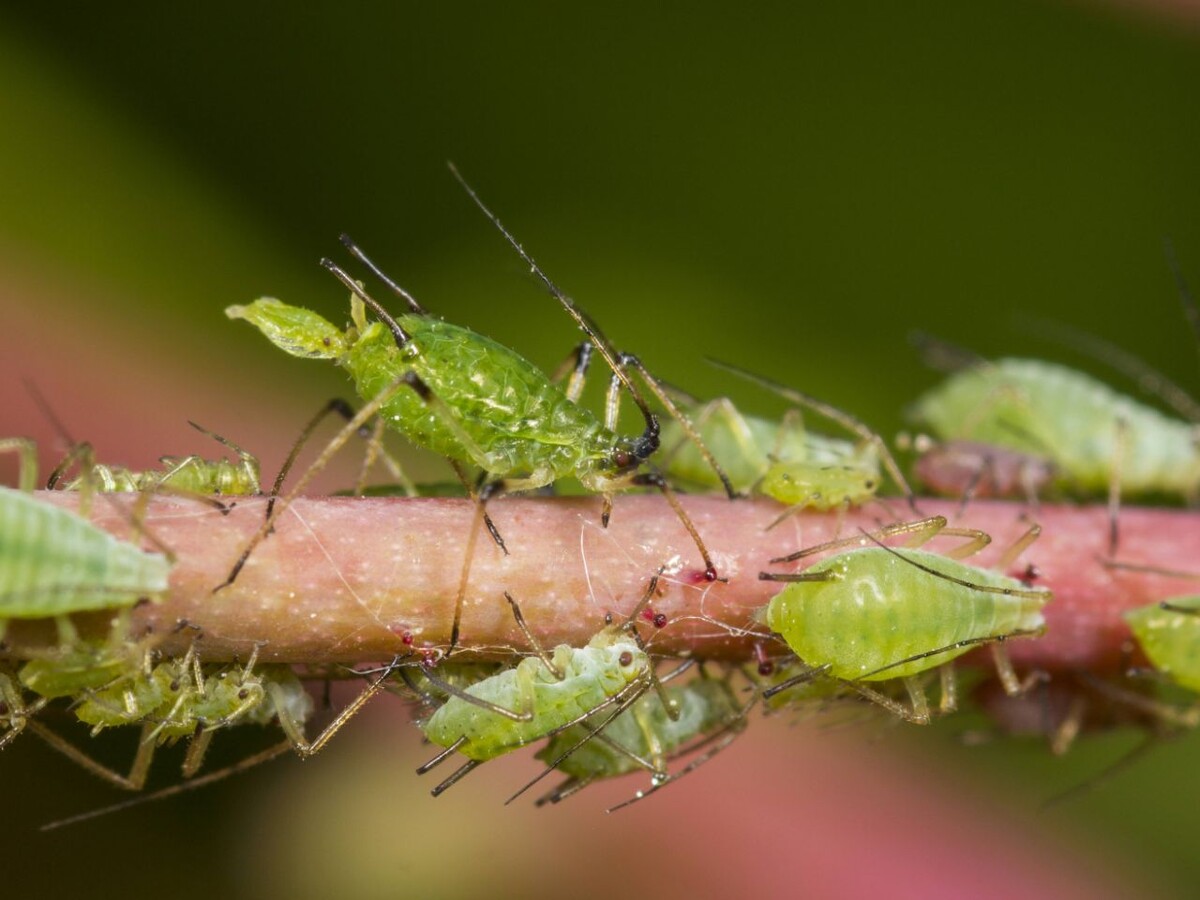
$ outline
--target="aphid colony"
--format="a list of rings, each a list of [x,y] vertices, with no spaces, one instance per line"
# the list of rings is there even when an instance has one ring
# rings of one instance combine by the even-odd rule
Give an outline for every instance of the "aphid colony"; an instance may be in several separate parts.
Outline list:
[[[48,486],[82,493],[77,514],[35,499],[32,446],[14,438],[0,447],[22,455],[21,490],[0,489],[0,620],[54,619],[57,644],[0,666],[0,748],[28,731],[90,771],[127,790],[144,788],[157,746],[186,739],[185,780],[199,773],[215,732],[240,725],[279,725],[283,741],[245,761],[166,790],[174,793],[292,749],[305,758],[317,752],[377,693],[391,690],[421,705],[418,725],[426,740],[442,749],[419,772],[459,755],[464,763],[432,790],[437,795],[482,763],[529,745],[561,780],[536,801],[555,804],[598,780],[642,772],[649,783],[622,807],[677,780],[731,745],[760,701],[764,711],[841,709],[924,724],[958,706],[954,660],[976,647],[988,647],[994,663],[999,705],[1011,710],[1048,690],[1062,694],[1067,710],[1047,732],[1057,752],[1095,720],[1191,728],[1200,720],[1200,706],[1172,705],[1141,684],[1014,671],[1004,642],[1042,635],[1051,592],[1005,574],[1040,531],[1035,524],[987,570],[963,562],[991,542],[987,534],[920,513],[903,475],[881,438],[856,418],[794,389],[722,362],[720,368],[771,391],[793,406],[776,419],[740,411],[728,397],[704,402],[655,378],[635,355],[618,352],[589,317],[555,286],[467,187],[471,196],[586,335],[559,377],[550,378],[514,351],[470,330],[434,317],[344,237],[349,252],[404,301],[408,311],[395,317],[335,263],[322,262],[350,292],[350,326],[342,330],[315,312],[267,298],[227,309],[291,355],[329,360],[346,369],[364,406],[330,403],[348,422],[283,497],[284,479],[320,417],[309,423],[270,492],[265,519],[216,591],[232,582],[315,471],[357,433],[368,439],[368,463],[383,454],[404,493],[420,492],[381,448],[385,429],[445,458],[501,554],[520,534],[501,534],[486,512],[485,502],[500,494],[544,488],[569,475],[603,499],[602,525],[607,526],[613,492],[639,486],[661,491],[696,545],[693,571],[710,583],[723,579],[705,540],[675,496],[681,490],[724,490],[733,504],[756,492],[782,504],[764,531],[801,508],[840,516],[849,508],[875,503],[880,527],[794,550],[750,577],[784,585],[741,632],[757,634],[756,664],[659,658],[653,638],[672,621],[655,615],[648,641],[642,615],[671,585],[665,567],[645,574],[645,591],[581,646],[542,647],[515,597],[503,594],[526,644],[489,663],[459,652],[460,592],[447,647],[416,650],[400,639],[393,661],[372,671],[324,670],[317,678],[363,676],[368,685],[315,739],[305,736],[313,702],[290,667],[258,664],[260,644],[246,647],[245,662],[205,663],[202,630],[182,621],[172,634],[190,636],[187,653],[172,658],[159,652],[166,634],[132,632],[129,608],[165,596],[172,557],[142,526],[145,498],[165,492],[227,510],[239,497],[261,493],[258,460],[229,440],[201,429],[234,453],[237,461],[164,456],[162,471],[139,473],[97,463],[87,444],[73,444]],[[960,372],[917,404],[915,415],[947,443],[921,460],[921,479],[969,498],[976,493],[1035,494],[1050,483],[1085,492],[1120,489],[1195,497],[1200,478],[1194,431],[1071,371],[1045,363],[1004,360]],[[1180,687],[1199,692],[1200,601],[1193,597],[1130,614],[1128,621],[1148,661]],[[48,717],[53,708],[91,729],[135,728],[140,736],[127,774],[101,764]],[[137,500],[116,504],[129,521],[128,541],[92,525],[87,509],[112,492],[136,493]],[[612,371],[602,419],[581,404],[585,374],[596,352]],[[71,616],[100,609],[114,613],[106,632],[81,637]],[[616,430],[623,393],[637,405],[645,426],[633,437]],[[885,474],[911,507],[901,515],[877,496]],[[809,430],[804,411],[831,420],[847,433],[836,438]],[[465,584],[475,544],[472,532],[463,564]],[[926,694],[934,679],[940,688],[936,707]]]

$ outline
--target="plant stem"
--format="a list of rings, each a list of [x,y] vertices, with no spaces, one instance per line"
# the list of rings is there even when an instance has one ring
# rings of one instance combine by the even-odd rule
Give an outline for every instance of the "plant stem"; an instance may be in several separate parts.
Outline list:
[[[261,659],[310,664],[378,662],[421,647],[446,648],[475,516],[473,503],[456,499],[298,499],[281,516],[272,535],[258,547],[235,583],[213,594],[262,520],[264,500],[242,499],[227,516],[192,500],[159,496],[151,502],[144,526],[177,554],[169,598],[134,610],[135,625],[166,632],[181,618],[203,628],[203,656],[211,660],[244,659],[255,642],[262,642]],[[754,642],[767,636],[752,616],[780,587],[758,579],[759,571],[795,571],[797,564],[771,564],[770,559],[830,539],[838,532],[838,514],[804,512],[764,531],[780,510],[775,502],[694,496],[682,500],[713,555],[723,582],[707,583],[697,549],[669,507],[656,495],[619,496],[609,529],[601,528],[598,498],[505,498],[487,506],[511,553],[507,556],[478,528],[464,598],[461,647],[482,654],[528,649],[502,593],[516,597],[532,630],[545,645],[584,643],[603,623],[605,613],[629,613],[660,566],[667,567],[651,609],[667,618],[661,630],[646,622],[641,629],[656,652],[728,659],[748,658]],[[1102,669],[1118,667],[1128,634],[1121,611],[1191,590],[1200,574],[1200,515],[1189,511],[1125,508],[1120,516],[1120,561],[1176,570],[1197,570],[1196,578],[1106,568],[1108,517],[1102,506],[1046,506],[1037,516],[1044,534],[1009,570],[1020,578],[1033,563],[1038,584],[1056,593],[1045,612],[1049,630],[1042,639],[1012,641],[1009,652],[1021,667]],[[946,515],[955,526],[981,529],[994,537],[990,547],[967,561],[986,567],[1029,527],[1019,504],[977,501],[956,521],[956,502],[921,500],[924,515]],[[9,649],[16,655],[54,639],[54,629],[45,623],[11,623]],[[844,516],[840,536],[904,517],[878,503]],[[92,510],[97,524],[127,536],[130,521],[112,504],[98,502]],[[46,492],[42,499],[70,507],[74,495]],[[929,548],[946,549],[963,538],[937,537]],[[169,638],[163,649],[178,651],[190,638]],[[107,628],[107,616],[93,626]]]

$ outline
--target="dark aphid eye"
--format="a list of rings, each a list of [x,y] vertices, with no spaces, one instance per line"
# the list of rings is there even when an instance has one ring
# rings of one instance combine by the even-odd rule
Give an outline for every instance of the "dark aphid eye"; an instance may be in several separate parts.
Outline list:
[[[238,699],[245,700],[249,695],[249,691],[243,687],[238,693]]]
[[[613,455],[613,463],[616,468],[626,468],[634,462],[634,458],[630,452],[623,450],[616,450]]]
[[[10,708],[7,703],[0,701],[0,716],[7,716],[10,712]]]
[[[633,654],[629,651],[623,651],[619,658],[619,664],[623,667],[627,667],[633,663]]]

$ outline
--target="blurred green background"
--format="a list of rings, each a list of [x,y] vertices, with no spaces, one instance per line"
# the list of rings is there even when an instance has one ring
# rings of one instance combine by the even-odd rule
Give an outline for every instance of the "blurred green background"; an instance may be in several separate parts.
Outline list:
[[[1039,334],[1023,315],[1062,321],[1119,344],[1186,385],[1196,385],[1196,355],[1162,251],[1165,236],[1200,285],[1200,18],[1181,3],[1175,17],[1079,3],[777,4],[738,14],[719,4],[445,8],[369,3],[322,11],[235,5],[5,6],[0,10],[0,371],[5,381],[0,434],[31,434],[53,459],[56,438],[20,383],[32,378],[75,434],[94,440],[104,460],[148,467],[160,453],[215,452],[185,424],[190,417],[256,451],[273,472],[300,422],[344,385],[338,371],[276,353],[251,328],[225,320],[223,307],[268,293],[343,320],[345,293],[315,264],[346,230],[430,309],[513,346],[546,368],[563,358],[577,334],[445,172],[451,158],[547,270],[625,348],[638,352],[658,374],[702,394],[729,392],[750,407],[778,408],[701,363],[705,354],[740,362],[845,407],[889,435],[903,425],[903,405],[936,379],[906,342],[915,327],[989,355],[1014,352],[1080,362]],[[4,845],[16,849],[6,884],[116,896],[170,879],[172,895],[394,896],[559,895],[563,892],[821,889],[824,896],[855,896],[855,881],[819,878],[836,853],[881,866],[900,836],[928,850],[906,876],[928,896],[939,875],[971,871],[973,896],[1002,895],[1017,877],[1045,887],[1056,877],[1152,895],[1194,895],[1200,872],[1193,836],[1200,821],[1195,739],[1168,746],[1103,789],[1042,817],[1032,813],[1042,799],[1102,768],[1135,738],[1118,734],[1053,761],[1042,747],[1009,742],[967,752],[952,739],[960,724],[873,741],[765,726],[684,785],[614,818],[585,793],[564,812],[511,811],[497,802],[529,767],[477,775],[435,804],[410,774],[423,752],[393,705],[302,767],[290,760],[223,786],[44,837],[31,830],[43,821],[111,801],[113,792],[26,739],[0,757]],[[1011,844],[955,829],[970,816],[990,822]],[[814,783],[841,787],[826,807],[801,806]],[[883,772],[900,792],[874,810]]]

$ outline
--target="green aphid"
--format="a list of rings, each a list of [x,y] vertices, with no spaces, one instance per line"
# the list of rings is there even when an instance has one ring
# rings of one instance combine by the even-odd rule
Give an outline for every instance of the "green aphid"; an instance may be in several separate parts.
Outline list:
[[[1200,494],[1200,436],[1195,425],[1171,417],[1115,391],[1089,375],[1056,364],[1035,360],[1007,358],[978,364],[955,373],[915,402],[911,412],[914,419],[942,440],[971,440],[1047,459],[1055,466],[1057,486],[1076,495],[1097,495],[1109,490],[1116,481],[1125,495],[1167,494],[1193,502]]]
[[[1041,608],[1053,597],[1048,590],[1028,588],[1018,580],[921,550],[874,546],[836,554],[796,574],[760,573],[761,579],[788,582],[761,613],[762,619],[814,673],[840,681],[912,721],[927,722],[929,718],[923,688],[913,676],[942,666],[979,644],[991,643],[999,671],[1013,693],[1023,690],[998,642],[1011,637],[1041,634],[1045,626]],[[939,532],[976,537],[967,547],[973,552],[991,540],[981,533],[946,529],[945,518],[937,517],[880,529],[879,535],[911,534],[921,543]],[[877,695],[867,684],[900,678],[912,697],[911,710]],[[867,542],[868,538],[856,538],[823,545],[772,562],[786,561],[816,552]],[[944,700],[951,688],[944,683]]]
[[[623,623],[606,625],[582,649],[559,644],[550,654],[542,650],[524,622],[516,602],[508,597],[518,623],[538,652],[510,667],[461,689],[439,678],[426,666],[424,675],[449,697],[420,727],[428,740],[446,749],[417,770],[422,775],[457,751],[469,760],[432,791],[436,797],[480,764],[585,721],[597,723],[621,711],[657,683],[652,666],[632,623],[657,590],[659,575],[655,575],[634,611]]]
[[[791,506],[822,511],[861,505],[872,500],[880,482],[880,461],[877,443],[870,441],[851,442],[808,431],[795,410],[776,421],[743,413],[727,398],[719,398],[705,403],[694,403],[684,408],[705,446],[714,454],[738,493],[758,492]],[[705,460],[677,423],[671,420],[663,424],[664,471],[675,482],[708,490],[722,487]]]
[[[677,716],[673,720],[659,695],[647,693],[597,731],[584,722],[556,734],[535,756],[569,777],[537,802],[537,806],[558,802],[597,781],[635,772],[649,772],[652,780],[650,788],[637,794],[631,803],[683,776],[727,746],[746,726],[746,709],[734,693],[727,679],[698,677],[683,685],[665,687],[665,695]],[[676,774],[668,773],[669,761],[710,744],[710,749]]]
[[[409,311],[393,317],[357,282],[330,260],[321,261],[351,292],[351,326],[343,331],[316,313],[269,297],[225,309],[229,318],[248,320],[279,348],[296,357],[330,360],[346,370],[366,405],[359,416],[378,413],[386,426],[418,445],[450,460],[466,484],[461,464],[477,467],[486,479],[480,498],[543,487],[570,476],[605,500],[601,520],[607,525],[614,493],[637,485],[653,486],[664,492],[697,545],[709,580],[716,580],[716,570],[702,540],[662,476],[644,467],[660,446],[660,425],[626,370],[636,371],[693,440],[700,442],[689,423],[636,357],[616,352],[592,321],[541,272],[534,262],[465,184],[467,191],[585,333],[587,340],[576,352],[574,368],[565,389],[518,353],[469,329],[435,318],[376,266],[345,235],[342,239],[348,250],[405,301]],[[593,350],[599,352],[614,372],[603,421],[578,403]],[[638,437],[616,433],[621,388],[629,392],[646,424]],[[735,493],[706,449],[701,449],[732,497]],[[503,541],[488,519],[490,533],[503,550]],[[370,307],[379,321],[367,322],[366,307]],[[245,560],[241,559],[230,576],[232,582]]]
[[[1124,617],[1146,656],[1156,669],[1175,683],[1193,692],[1200,693],[1200,595],[1177,597],[1124,612]]]
[[[29,493],[0,487],[0,630],[5,620],[61,617],[72,613],[131,606],[144,598],[159,598],[167,591],[170,562],[165,555],[145,552],[133,544],[119,539],[71,511],[41,502]]]
[[[101,492],[144,492],[207,496],[215,495],[246,496],[261,493],[261,471],[258,459],[231,441],[189,420],[192,427],[227,447],[238,457],[236,462],[227,459],[207,460],[197,455],[160,457],[162,468],[158,470],[137,471],[95,462],[91,445],[86,443],[76,444],[51,475],[47,486],[51,489],[76,490],[90,489]],[[65,477],[71,466],[77,463],[81,466],[81,473],[72,478]]]

